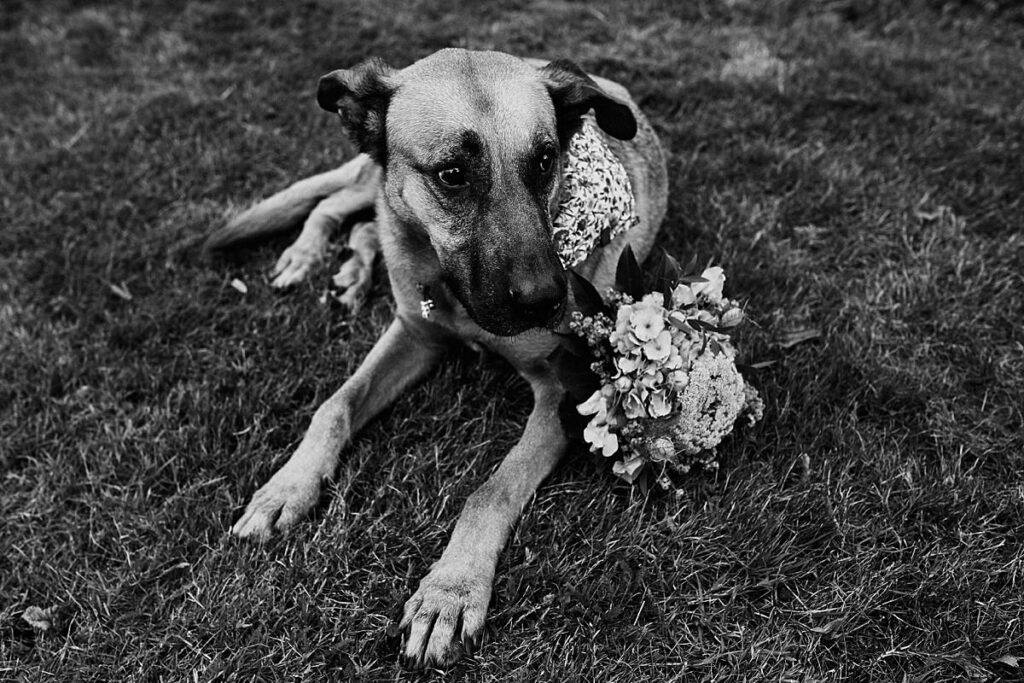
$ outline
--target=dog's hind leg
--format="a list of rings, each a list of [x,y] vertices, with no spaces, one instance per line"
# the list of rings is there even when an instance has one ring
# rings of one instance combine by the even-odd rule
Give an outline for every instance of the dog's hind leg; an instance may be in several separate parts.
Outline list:
[[[231,531],[237,536],[266,538],[275,530],[284,530],[305,516],[318,500],[323,482],[334,476],[342,449],[359,429],[386,407],[404,390],[424,376],[442,356],[448,340],[441,328],[417,318],[404,319],[400,317],[395,319],[354,374],[317,410],[303,439],[294,454],[253,497]]]
[[[204,242],[204,251],[209,252],[227,249],[239,244],[253,241],[286,231],[298,226],[322,200],[346,188],[358,188],[369,185],[376,186],[380,171],[379,166],[364,154],[359,154],[338,168],[306,178],[263,200],[235,216],[223,226],[212,232]]]
[[[406,633],[404,657],[407,664],[414,667],[449,664],[460,655],[460,646],[473,651],[480,643],[498,557],[522,511],[543,479],[550,473],[565,451],[567,441],[560,421],[558,408],[564,394],[558,382],[546,373],[530,376],[535,402],[522,437],[491,477],[469,497],[457,522],[448,546],[406,604],[400,628]]]
[[[374,165],[357,182],[330,195],[317,204],[306,220],[299,236],[280,256],[271,274],[273,288],[283,288],[291,286],[305,279],[315,265],[324,259],[331,233],[354,213],[372,208],[377,194],[378,167]]]
[[[352,226],[348,241],[349,255],[332,279],[332,286],[336,290],[335,297],[350,313],[356,313],[361,306],[372,284],[373,265],[380,250],[376,222],[359,222]]]

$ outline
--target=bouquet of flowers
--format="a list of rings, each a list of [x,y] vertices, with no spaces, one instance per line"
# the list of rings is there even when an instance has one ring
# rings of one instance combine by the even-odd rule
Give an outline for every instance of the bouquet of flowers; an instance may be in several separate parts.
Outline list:
[[[745,318],[739,303],[723,296],[724,272],[720,267],[707,268],[697,275],[693,263],[684,270],[665,252],[655,253],[653,266],[645,277],[630,248],[626,248],[617,267],[616,284],[603,298],[589,281],[570,270],[571,281],[578,307],[552,360],[570,396],[582,401],[575,408],[580,415],[591,417],[582,434],[593,452],[618,459],[613,466],[614,473],[631,484],[648,469],[667,488],[667,469],[687,473],[695,464],[716,468],[715,449],[743,415],[751,425],[762,417],[763,404],[756,390],[744,380],[735,363],[736,349],[729,336]]]

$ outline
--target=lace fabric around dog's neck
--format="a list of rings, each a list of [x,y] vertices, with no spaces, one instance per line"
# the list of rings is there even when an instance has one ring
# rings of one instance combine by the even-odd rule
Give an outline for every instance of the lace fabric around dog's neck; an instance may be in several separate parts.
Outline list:
[[[624,167],[607,146],[592,120],[585,119],[582,128],[570,140],[563,172],[563,188],[557,214],[553,222],[553,237],[560,260],[565,268],[571,268],[585,261],[596,249],[635,226],[639,220],[635,208],[635,199],[629,178]]]

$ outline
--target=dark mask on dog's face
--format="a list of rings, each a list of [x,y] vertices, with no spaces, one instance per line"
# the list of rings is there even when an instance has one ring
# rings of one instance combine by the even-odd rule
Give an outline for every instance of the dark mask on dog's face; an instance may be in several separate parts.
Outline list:
[[[556,324],[564,311],[567,294],[566,275],[552,241],[551,212],[557,206],[562,154],[582,115],[594,108],[599,126],[619,137],[632,137],[637,127],[629,107],[609,97],[573,64],[559,61],[539,70],[506,54],[443,50],[397,73],[376,62],[349,72],[334,72],[322,78],[319,99],[326,109],[335,105],[357,144],[385,167],[385,202],[400,220],[423,230],[438,259],[444,281],[473,318],[486,331],[503,337]]]

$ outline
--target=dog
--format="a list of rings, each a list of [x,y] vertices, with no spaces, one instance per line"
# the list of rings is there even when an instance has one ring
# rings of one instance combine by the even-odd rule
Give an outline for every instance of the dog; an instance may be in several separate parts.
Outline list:
[[[640,260],[650,251],[667,206],[665,153],[654,131],[622,85],[584,72],[572,62],[523,59],[502,53],[444,49],[399,70],[373,58],[349,70],[336,70],[320,78],[316,100],[323,109],[337,114],[360,154],[341,167],[298,183],[249,210],[210,237],[207,247],[218,248],[281,229],[309,215],[298,238],[283,254],[275,269],[274,286],[286,286],[304,278],[325,253],[329,232],[353,213],[375,207],[375,223],[360,223],[345,286],[365,289],[378,240],[396,303],[395,318],[354,374],[316,412],[296,452],[254,495],[232,529],[234,535],[261,539],[292,526],[310,512],[355,432],[428,372],[452,343],[483,347],[504,357],[530,383],[535,401],[522,436],[494,473],[467,499],[445,550],[406,603],[401,624],[404,661],[411,667],[444,666],[480,646],[497,561],[524,507],[567,449],[568,440],[558,415],[565,393],[548,359],[559,342],[555,330],[575,304],[551,234],[564,183],[562,172],[573,135],[589,124],[625,170],[635,201],[636,224],[592,252],[575,270],[602,290],[613,282],[618,258],[628,243]]]

